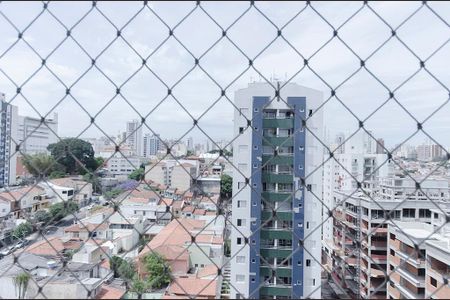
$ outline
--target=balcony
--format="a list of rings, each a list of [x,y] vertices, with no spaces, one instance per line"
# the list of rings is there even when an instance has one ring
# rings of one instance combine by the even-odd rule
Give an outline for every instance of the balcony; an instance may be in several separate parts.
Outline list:
[[[383,255],[371,254],[370,257],[371,257],[373,262],[380,264],[386,264],[387,262],[387,255]]]
[[[396,284],[396,287],[397,289],[401,294],[409,299],[425,299],[425,293],[416,293],[403,286],[402,284]]]
[[[272,276],[272,271],[275,270],[275,275],[278,277],[292,277],[292,266],[287,266],[283,267],[277,266],[279,267],[271,266],[270,267],[265,265],[260,267],[260,276]]]
[[[266,258],[273,258],[278,257],[276,258],[284,257],[288,257],[292,252],[292,248],[287,247],[281,248],[277,247],[277,248],[268,249],[261,247],[260,254],[262,256]]]
[[[293,183],[294,180],[293,175],[283,174],[271,173],[267,173],[263,172],[262,175],[262,182],[271,183]]]
[[[288,137],[280,137],[276,136],[278,137],[264,137],[262,140],[263,147],[264,146],[283,146],[287,147],[289,146],[293,146],[293,140],[292,136]]]
[[[265,164],[270,161],[271,165],[272,164],[286,165],[293,164],[293,156],[282,156],[280,155],[274,156],[273,153],[271,154],[266,154],[268,155],[263,154],[262,161],[263,164]]]
[[[396,256],[398,256],[402,258],[404,260],[412,265],[417,268],[424,268],[425,266],[425,261],[414,257],[411,257],[410,254],[404,252],[398,249],[396,249]]]
[[[275,128],[290,129],[294,127],[294,119],[292,118],[275,118],[265,117],[263,120],[263,128]]]
[[[396,272],[400,274],[403,278],[407,280],[416,286],[421,287],[425,287],[425,276],[419,276],[410,272],[405,268],[403,267],[399,267],[401,268],[397,268]]]
[[[292,239],[292,230],[271,229],[264,229],[264,228],[260,230],[260,237],[263,239],[288,239],[286,240]]]
[[[381,270],[375,268],[371,268],[370,271],[370,277],[380,278],[381,277],[385,277],[385,272],[384,272]]]
[[[274,190],[271,190],[267,191],[263,191],[262,193],[262,197],[265,201],[270,202],[279,202],[290,201],[287,199],[292,199],[292,193],[287,193],[277,192]]]
[[[272,284],[267,284],[269,285],[262,286],[260,289],[260,295],[275,296],[291,296],[292,292],[292,285],[286,285],[276,284],[278,285]]]
[[[273,218],[274,219],[276,218],[277,220],[288,221],[292,220],[292,211],[282,211],[276,210],[276,217]],[[266,221],[272,219],[272,212],[271,210],[266,210],[268,211],[262,211],[262,213],[261,217],[262,221]]]

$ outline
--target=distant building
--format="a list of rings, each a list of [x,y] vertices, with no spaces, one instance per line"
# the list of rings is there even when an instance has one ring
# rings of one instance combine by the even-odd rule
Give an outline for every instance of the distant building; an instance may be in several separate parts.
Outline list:
[[[134,156],[124,156],[119,153],[115,153],[106,163],[106,167],[110,174],[115,177],[119,177],[125,179],[134,171],[140,167],[141,163],[141,158]]]
[[[194,149],[194,142],[192,137],[189,137],[187,140],[187,150],[189,151],[193,151]]]
[[[138,156],[142,156],[142,141],[143,143],[142,134],[142,127],[139,121],[138,120],[135,120],[127,122],[126,127],[126,143],[131,147],[134,152],[134,155]]]
[[[183,191],[187,191],[190,190],[193,179],[197,178],[199,170],[199,165],[198,161],[194,160],[163,160],[157,163],[146,165],[145,170],[145,179],[150,180],[154,182],[166,185],[166,186],[179,189]]]
[[[6,102],[4,93],[0,93],[0,103],[1,107],[0,124],[0,187],[16,184],[16,164],[17,160],[16,143],[18,140],[18,110],[17,106],[12,105]]]
[[[147,158],[153,156],[157,155],[158,151],[162,148],[162,143],[159,135],[157,134],[155,135],[147,134],[144,136],[143,143],[143,156]]]
[[[26,116],[19,116],[18,131],[18,138],[21,145],[20,149],[23,153],[31,155],[39,153],[49,153],[47,147],[51,144],[58,142],[58,114],[54,113],[52,118],[47,118],[43,123],[41,119],[42,118],[38,118]]]
[[[376,153],[377,154],[381,154],[385,153],[385,149],[384,151],[385,146],[384,139],[381,138],[377,140]]]

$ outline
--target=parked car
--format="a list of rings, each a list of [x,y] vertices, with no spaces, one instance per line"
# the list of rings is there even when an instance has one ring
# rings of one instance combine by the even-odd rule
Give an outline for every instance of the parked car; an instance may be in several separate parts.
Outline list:
[[[5,256],[9,255],[12,251],[12,247],[11,246],[9,247],[5,247],[2,251],[1,249],[0,254],[1,256]]]

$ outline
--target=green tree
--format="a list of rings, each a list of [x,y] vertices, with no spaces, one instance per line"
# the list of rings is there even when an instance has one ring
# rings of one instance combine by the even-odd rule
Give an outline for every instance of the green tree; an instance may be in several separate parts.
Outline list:
[[[53,172],[64,172],[64,167],[58,163],[56,161],[53,156],[48,155],[44,154],[37,154],[35,155],[26,155],[22,158],[22,162],[24,166],[30,174],[36,177],[40,178],[49,176]]]
[[[96,175],[91,173],[87,173],[83,175],[83,180],[92,184],[94,194],[95,193],[100,193],[102,192],[102,188],[100,178]]]
[[[25,297],[28,286],[29,280],[30,280],[30,276],[28,273],[24,272],[23,272],[14,277],[14,284],[18,292],[18,298],[20,299],[24,299]]]
[[[14,230],[12,234],[13,237],[17,239],[22,239],[32,233],[33,229],[31,224],[28,221],[17,226]]]
[[[102,168],[105,162],[104,158],[102,157],[97,157],[95,158],[96,164],[96,169],[100,168],[101,166]]]
[[[66,216],[77,211],[78,209],[78,204],[72,201],[68,201],[66,202],[60,202],[53,205],[49,208],[49,212],[51,216],[54,221],[58,221],[65,217]]]
[[[131,286],[130,291],[139,294],[137,295],[141,295],[144,293],[148,290],[148,284],[145,280],[141,280],[136,276],[135,276],[132,282]]]
[[[148,275],[146,281],[148,284],[148,288],[152,289],[152,290],[161,288],[168,285],[171,281],[171,271],[169,266],[163,257],[157,253],[153,252],[146,255],[143,259],[144,266],[146,270]]]
[[[115,255],[110,258],[110,267],[111,269],[114,273],[114,277],[116,278],[120,276],[118,270],[120,266],[124,260],[120,257]]]
[[[194,151],[190,150],[187,150],[186,156],[191,156],[195,155]]]
[[[144,179],[145,175],[145,169],[140,167],[140,168],[134,170],[128,177],[128,178],[133,180],[140,181]]]
[[[136,273],[136,269],[133,263],[123,259],[120,265],[117,270],[120,277],[125,280],[130,281],[133,279]]]
[[[64,176],[67,174],[61,171],[54,171],[50,173],[49,178],[50,179],[54,179],[66,177]]]
[[[34,215],[34,219],[38,222],[48,223],[51,219],[52,218],[51,214],[44,210],[38,210]]]
[[[223,174],[221,177],[221,196],[227,198],[228,198],[231,196],[232,192],[232,177],[226,174]]]
[[[47,149],[51,152],[51,154],[59,163],[65,167],[65,172],[72,174],[86,174],[86,169],[90,171],[95,171],[97,166],[97,162],[94,157],[94,151],[91,144],[87,142],[80,139],[74,138],[67,138],[55,143],[49,145]]]

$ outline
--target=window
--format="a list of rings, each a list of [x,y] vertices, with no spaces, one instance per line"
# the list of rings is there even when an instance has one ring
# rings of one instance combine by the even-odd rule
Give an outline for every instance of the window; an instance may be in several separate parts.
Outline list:
[[[311,266],[311,260],[310,259],[306,259],[306,266],[309,267]]]
[[[302,266],[302,261],[299,260],[297,263],[298,266]]]
[[[240,282],[240,283],[245,281],[245,275],[239,274],[237,274],[236,277],[236,282]]]
[[[437,287],[437,280],[434,278],[430,276],[430,284],[435,287]]]
[[[237,238],[237,245],[241,245],[242,243],[242,238],[238,237],[240,238]]]
[[[415,209],[411,208],[404,208],[402,214],[404,218],[414,218],[415,216]]]
[[[239,132],[241,135],[244,131],[244,127],[239,127]]]
[[[434,219],[438,219],[438,213],[434,213]]]
[[[390,249],[390,255],[395,256],[395,251],[392,249]]]
[[[239,263],[245,263],[246,258],[244,257],[246,256],[237,256],[236,258],[236,262]]]
[[[258,145],[254,145],[253,148],[254,150],[258,150]]]
[[[306,229],[309,229],[309,222],[306,222]]]
[[[431,211],[428,209],[419,209],[419,218],[431,218]]]
[[[316,279],[312,279],[312,286],[315,286],[316,281],[314,280]]]
[[[394,270],[394,266],[392,265],[390,265],[390,270],[393,271]]]
[[[238,208],[243,208],[247,207],[247,201],[243,200],[238,200],[237,205]]]
[[[245,219],[237,219],[237,226],[245,226],[246,224]]]

